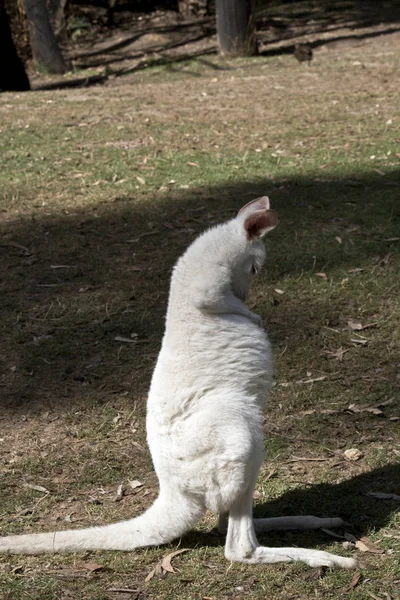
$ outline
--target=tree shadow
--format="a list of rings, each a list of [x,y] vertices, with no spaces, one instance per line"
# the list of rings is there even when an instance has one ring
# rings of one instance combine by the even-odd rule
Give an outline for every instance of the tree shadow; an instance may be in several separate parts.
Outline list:
[[[78,68],[87,69],[104,65],[117,64],[124,61],[139,59],[147,56],[147,66],[157,66],[174,62],[180,62],[183,60],[189,60],[198,56],[209,53],[211,49],[191,52],[185,52],[181,55],[173,56],[166,54],[158,59],[154,59],[152,55],[167,53],[172,50],[176,50],[188,44],[195,44],[209,38],[208,34],[201,33],[187,39],[183,39],[162,45],[158,44],[146,48],[146,51],[142,51],[131,54],[129,53],[119,55],[114,55],[108,59],[103,58],[89,63],[80,63]],[[126,73],[115,70],[112,74],[116,76]],[[213,53],[216,51],[213,48]]]
[[[361,2],[354,0],[347,1],[343,0],[322,3],[317,0],[301,0],[295,1],[283,0],[273,3],[267,2],[259,7],[257,20],[260,30],[280,38],[309,34],[324,34],[345,27],[353,30],[380,25],[396,23],[400,21],[400,8],[398,2],[391,0],[378,3],[373,0],[368,0]]]
[[[99,49],[87,51],[82,51],[78,52],[71,57],[74,59],[80,59],[87,58],[122,49],[143,37],[145,35],[157,33],[169,33],[173,32],[180,33],[185,31],[194,29],[198,31],[199,27],[206,25],[210,26],[212,28],[210,33],[215,33],[215,29],[210,19],[201,19],[194,22],[183,22],[179,24],[173,24],[166,26],[155,26],[136,31],[120,40],[111,42],[110,44],[106,45]],[[148,51],[155,51],[163,48],[159,45],[158,46],[154,46]],[[181,40],[174,48],[185,43]],[[197,37],[193,39],[196,41]]]
[[[103,84],[114,78],[125,76],[148,69],[149,67],[164,66],[174,69],[176,65],[189,61],[198,61],[210,68],[214,70],[226,70],[226,68],[221,66],[215,66],[210,61],[206,61],[203,57],[216,53],[212,48],[208,50],[202,50],[184,54],[178,57],[163,56],[159,58],[144,58],[138,61],[134,66],[124,67],[120,69],[109,69],[102,74],[75,78],[62,81],[51,82],[32,86],[32,91],[44,91],[75,88],[89,87],[95,85]],[[185,75],[200,76],[200,75],[192,71],[185,70]],[[112,59],[110,63],[119,62]],[[103,65],[108,65],[108,62],[102,62]],[[137,56],[143,56],[142,53]]]
[[[60,410],[83,398],[94,398],[100,403],[117,392],[126,393],[134,386],[136,395],[145,395],[162,336],[171,268],[179,256],[196,235],[211,225],[231,217],[244,202],[267,193],[280,217],[280,225],[267,242],[268,254],[266,273],[256,287],[260,290],[265,285],[278,287],[283,277],[323,271],[330,277],[340,267],[361,269],[374,264],[389,253],[394,261],[398,260],[399,244],[390,240],[398,238],[400,211],[398,200],[399,171],[386,177],[376,174],[349,174],[348,178],[328,177],[299,177],[230,184],[201,189],[171,191],[146,202],[135,203],[132,197],[119,196],[90,208],[48,216],[7,220],[3,222],[4,235],[0,246],[2,311],[0,319],[1,405],[9,410],[21,411],[38,406],[57,406]],[[257,304],[274,344],[279,344],[289,331],[295,343],[296,333],[306,326],[293,304],[286,308],[272,306],[267,295],[260,294]],[[314,329],[329,321],[339,308],[328,304],[313,309]],[[136,342],[119,341],[133,334]],[[340,246],[335,240],[335,235],[344,238]]]
[[[357,41],[365,40],[392,34],[400,31],[400,27],[391,27],[384,30],[373,31],[361,33],[356,33],[348,35],[341,35],[329,38],[330,39],[318,39],[307,43],[311,48],[315,49],[333,44],[337,44],[338,42]],[[264,49],[259,53],[263,56],[277,56],[293,54],[295,48],[295,44],[291,44],[289,45],[282,45],[278,47],[269,49]]]

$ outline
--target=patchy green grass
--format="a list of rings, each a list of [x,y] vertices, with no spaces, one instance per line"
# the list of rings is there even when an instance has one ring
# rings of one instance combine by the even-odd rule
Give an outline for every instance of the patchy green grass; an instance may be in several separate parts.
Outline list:
[[[284,532],[263,537],[264,544],[307,546],[360,555],[364,568],[357,587],[349,588],[353,574],[345,571],[316,572],[301,565],[258,566],[228,565],[223,556],[223,539],[213,534],[214,516],[208,516],[180,545],[190,550],[174,559],[177,574],[144,582],[161,557],[179,545],[121,554],[108,552],[61,556],[1,558],[0,585],[2,598],[170,599],[243,598],[296,599],[349,597],[358,599],[398,597],[400,539],[398,502],[366,496],[369,491],[399,494],[400,287],[399,280],[399,118],[397,64],[399,37],[395,34],[352,46],[344,45],[317,53],[311,68],[302,68],[289,56],[223,63],[225,71],[196,66],[196,78],[159,67],[105,86],[80,90],[3,95],[0,110],[0,223],[2,230],[0,254],[1,471],[1,534],[104,523],[141,513],[157,495],[157,483],[145,443],[144,423],[146,392],[161,340],[171,267],[198,232],[233,215],[244,202],[267,192],[282,221],[267,241],[268,258],[265,270],[256,283],[249,303],[261,314],[273,344],[276,361],[276,380],[265,416],[266,458],[254,497],[257,516],[289,514],[341,515],[354,525],[347,533],[367,535],[383,552],[364,554],[324,532]],[[119,484],[138,479],[143,485],[115,502]],[[363,456],[355,463],[344,458],[343,451],[357,447]],[[90,562],[104,566],[93,571]]]

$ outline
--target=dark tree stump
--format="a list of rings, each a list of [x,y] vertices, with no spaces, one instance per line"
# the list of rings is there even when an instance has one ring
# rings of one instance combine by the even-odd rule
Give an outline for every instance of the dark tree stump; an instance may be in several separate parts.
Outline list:
[[[0,91],[25,91],[30,90],[30,84],[23,64],[17,53],[12,37],[11,31],[7,14],[5,11],[4,0],[0,0]]]
[[[253,9],[253,0],[216,0],[216,11],[218,40],[220,53],[224,55],[237,56],[251,56],[257,54],[257,44],[255,34],[255,29]]]
[[[31,46],[34,61],[38,66],[43,68],[48,72],[54,74],[64,74],[68,69],[57,43],[50,22],[46,4],[46,0],[25,0],[25,5],[28,23]]]

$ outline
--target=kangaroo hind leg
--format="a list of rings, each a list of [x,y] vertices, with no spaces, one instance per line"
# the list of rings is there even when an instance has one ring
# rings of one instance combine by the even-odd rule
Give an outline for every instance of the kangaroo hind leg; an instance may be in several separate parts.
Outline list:
[[[298,548],[272,548],[261,546],[256,538],[252,516],[252,492],[248,490],[234,502],[229,513],[228,529],[225,548],[225,555],[228,560],[250,564],[264,564],[301,561],[312,567],[327,566],[331,567],[354,568],[358,565],[354,559],[338,556],[322,551]]]

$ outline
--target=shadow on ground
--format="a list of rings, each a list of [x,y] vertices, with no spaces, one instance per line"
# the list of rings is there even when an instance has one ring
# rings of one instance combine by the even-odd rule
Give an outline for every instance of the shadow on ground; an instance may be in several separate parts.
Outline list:
[[[261,35],[266,41],[289,40],[302,35],[322,36],[345,28],[353,32],[355,37],[359,35],[359,29],[377,26],[389,26],[400,22],[400,8],[398,2],[391,0],[378,3],[373,0],[368,0],[364,2],[352,1],[348,2],[340,1],[322,3],[317,1],[301,0],[293,2],[283,0],[282,2],[268,3],[260,9],[257,22]]]
[[[381,529],[387,526],[393,515],[398,509],[399,502],[395,500],[381,500],[368,496],[369,492],[385,492],[397,489],[400,473],[400,464],[389,464],[344,480],[340,483],[321,483],[288,491],[275,500],[254,506],[254,518],[299,515],[311,515],[323,517],[340,517],[350,524],[344,529],[356,536],[367,535],[372,531]],[[260,543],[273,547],[284,546],[313,547],[330,544],[334,541],[341,545],[341,541],[320,530],[314,531],[295,531],[273,532],[258,535]],[[185,537],[184,546],[195,547],[206,544],[210,546],[223,545],[226,539],[215,532],[202,534],[195,532]],[[334,531],[341,537],[344,531],[339,529]]]
[[[315,50],[322,47],[326,47],[343,42],[353,42],[355,43],[378,37],[380,38],[386,35],[390,35],[399,31],[400,31],[400,27],[391,27],[384,30],[380,29],[376,31],[371,31],[360,33],[355,32],[350,34],[331,37],[328,39],[318,39],[308,42],[308,45]],[[295,44],[292,43],[288,45],[282,45],[269,49],[268,47],[263,49],[260,53],[263,56],[274,56],[293,55],[295,48]]]
[[[299,178],[250,182],[205,189],[172,191],[145,203],[137,202],[132,197],[118,196],[87,210],[48,216],[7,220],[7,213],[3,213],[3,236],[0,248],[1,271],[0,294],[2,300],[0,357],[1,365],[1,406],[21,411],[38,406],[68,406],[84,397],[100,403],[114,394],[134,392],[145,397],[162,336],[171,268],[179,256],[196,235],[208,226],[231,217],[244,202],[267,193],[279,214],[280,226],[269,238],[266,270],[256,286],[258,290],[277,288],[282,278],[321,271],[331,277],[337,268],[362,269],[366,264],[379,266],[382,258],[389,256],[391,261],[398,261],[399,244],[395,240],[400,229],[399,172],[389,176],[349,174],[348,178]],[[285,308],[273,305],[267,293],[263,293],[257,305],[272,340],[278,348],[290,326],[290,344],[295,344],[307,322],[296,314],[295,303]],[[325,324],[340,307],[328,304],[311,307],[314,328]],[[335,241],[336,235],[343,238],[342,245]]]

